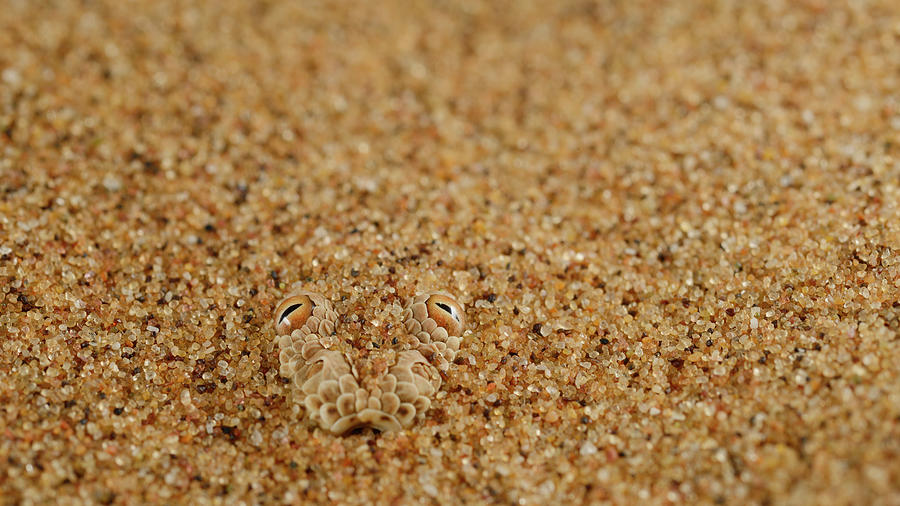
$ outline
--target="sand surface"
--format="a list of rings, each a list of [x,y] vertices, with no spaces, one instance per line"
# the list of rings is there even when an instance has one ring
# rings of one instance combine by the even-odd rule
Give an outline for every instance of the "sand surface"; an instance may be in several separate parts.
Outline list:
[[[213,2],[135,1],[47,2],[7,0],[0,5],[0,502],[7,504],[275,503],[668,504],[900,504],[900,5],[895,1],[656,2]],[[447,290],[465,304],[469,330],[431,410],[408,431],[336,437],[312,425],[279,374],[271,312],[294,287],[329,296],[358,347],[374,346],[410,298],[429,290]]]

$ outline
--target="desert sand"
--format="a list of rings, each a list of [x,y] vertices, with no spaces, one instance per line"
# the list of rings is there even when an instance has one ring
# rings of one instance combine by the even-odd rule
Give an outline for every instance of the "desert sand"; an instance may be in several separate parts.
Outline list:
[[[7,0],[0,9],[0,501],[5,504],[255,504],[259,503],[428,504],[900,504],[900,4],[894,1],[465,2],[203,2],[145,1],[39,2]],[[331,299],[355,350],[375,346],[411,298],[434,289],[452,293],[465,307],[467,331],[429,411],[407,430],[336,436],[312,424],[280,374],[272,311],[293,289],[313,290]]]

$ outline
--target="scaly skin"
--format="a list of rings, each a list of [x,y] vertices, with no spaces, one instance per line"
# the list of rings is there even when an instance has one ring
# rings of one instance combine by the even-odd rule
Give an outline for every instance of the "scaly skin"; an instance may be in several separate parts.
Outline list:
[[[446,371],[458,352],[465,320],[462,308],[449,294],[437,292],[417,296],[401,315],[406,330],[412,339],[390,352],[392,363],[386,370],[363,386],[355,365],[348,356],[337,349],[338,340],[334,335],[338,316],[328,299],[316,293],[298,292],[284,299],[275,310],[275,325],[279,349],[280,373],[291,380],[296,401],[304,405],[310,418],[323,428],[337,434],[343,434],[360,427],[371,427],[384,431],[398,430],[411,426],[416,418],[422,418],[431,405],[431,399],[441,386],[440,371]]]

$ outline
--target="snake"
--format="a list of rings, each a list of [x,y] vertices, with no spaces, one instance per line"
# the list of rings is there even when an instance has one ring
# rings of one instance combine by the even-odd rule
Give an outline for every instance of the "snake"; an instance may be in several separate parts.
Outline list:
[[[274,323],[281,376],[289,380],[292,400],[305,407],[307,418],[325,430],[340,436],[367,427],[384,432],[403,430],[424,417],[442,384],[442,372],[446,373],[458,353],[466,323],[464,308],[450,293],[439,291],[425,293],[412,298],[400,314],[402,339],[394,338],[385,346],[379,346],[374,354],[354,357],[347,345],[349,341],[338,336],[339,316],[330,300],[319,293],[301,290],[292,293],[279,302],[274,312]]]

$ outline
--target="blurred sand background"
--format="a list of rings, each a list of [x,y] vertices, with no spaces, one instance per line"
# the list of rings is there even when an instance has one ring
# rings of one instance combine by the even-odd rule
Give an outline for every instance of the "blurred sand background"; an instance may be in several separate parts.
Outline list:
[[[4,1],[0,7],[0,497],[4,504],[276,503],[669,504],[900,504],[900,10],[895,1],[472,2]],[[406,432],[335,437],[310,425],[278,373],[270,311],[293,285],[326,293],[346,320],[361,325],[360,347],[375,339],[411,296],[433,288],[450,291],[466,304],[470,332],[428,416]]]

